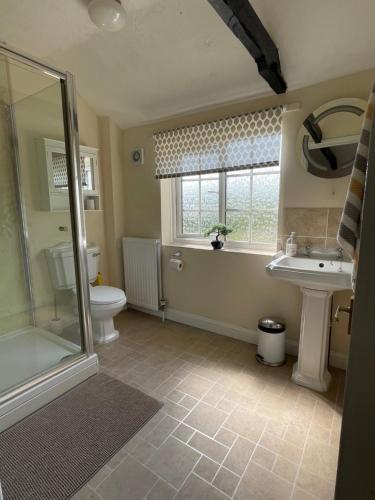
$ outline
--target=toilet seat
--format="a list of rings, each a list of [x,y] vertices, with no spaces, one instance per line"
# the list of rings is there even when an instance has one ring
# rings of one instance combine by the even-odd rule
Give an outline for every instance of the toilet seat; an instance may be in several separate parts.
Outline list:
[[[118,288],[113,287],[109,286],[105,286],[101,285],[102,286],[96,286],[94,287],[90,286],[90,303],[93,305],[98,305],[115,304],[122,301],[126,298],[124,291]]]
[[[98,286],[90,286],[90,298],[92,321],[94,341],[102,344],[111,342],[119,338],[119,333],[114,326],[114,317],[121,312],[127,301],[124,291],[118,288],[102,285]]]

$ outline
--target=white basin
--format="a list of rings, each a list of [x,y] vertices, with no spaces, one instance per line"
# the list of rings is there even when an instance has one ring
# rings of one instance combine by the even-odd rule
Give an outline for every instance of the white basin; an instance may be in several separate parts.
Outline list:
[[[351,276],[353,267],[352,263],[334,260],[321,260],[313,258],[303,257],[289,257],[281,255],[266,266],[267,272],[273,277],[277,279],[285,280],[297,285],[313,289],[333,291],[343,290],[351,288]]]
[[[265,267],[272,278],[287,281],[300,287],[303,297],[298,357],[297,363],[294,365],[292,378],[296,383],[321,392],[328,390],[331,377],[328,368],[330,321],[332,295],[334,291],[351,289],[351,276],[353,267],[352,263],[334,260],[320,260],[315,258],[301,257],[288,257],[284,255],[279,255]]]

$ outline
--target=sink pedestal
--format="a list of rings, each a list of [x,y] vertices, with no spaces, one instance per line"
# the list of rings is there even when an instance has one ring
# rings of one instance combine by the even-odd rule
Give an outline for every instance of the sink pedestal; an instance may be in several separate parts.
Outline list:
[[[327,391],[331,378],[328,368],[330,318],[332,295],[333,291],[352,289],[351,277],[354,264],[340,260],[320,260],[308,257],[289,257],[279,253],[275,259],[266,266],[267,272],[273,277],[280,280],[287,281],[300,287],[303,295],[303,301],[298,360],[294,367],[292,378],[296,383],[321,392]]]
[[[298,360],[294,365],[292,378],[295,383],[308,387],[317,391],[324,392],[328,390],[331,376],[328,370],[329,338],[330,319],[332,291],[326,291],[301,287],[303,299],[301,325],[298,356]]]

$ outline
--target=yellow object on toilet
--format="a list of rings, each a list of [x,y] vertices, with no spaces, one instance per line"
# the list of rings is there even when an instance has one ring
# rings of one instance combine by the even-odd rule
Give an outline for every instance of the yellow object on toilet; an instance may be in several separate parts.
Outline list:
[[[96,286],[102,286],[103,284],[103,277],[101,273],[102,272],[98,272],[96,280],[94,284]]]

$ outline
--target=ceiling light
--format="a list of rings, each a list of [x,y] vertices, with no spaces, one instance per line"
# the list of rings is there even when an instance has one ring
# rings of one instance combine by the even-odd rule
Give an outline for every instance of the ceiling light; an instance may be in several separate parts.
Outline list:
[[[113,32],[117,31],[123,28],[125,24],[125,11],[120,0],[92,0],[89,5],[88,10],[89,15],[93,23],[100,29],[104,31]]]

